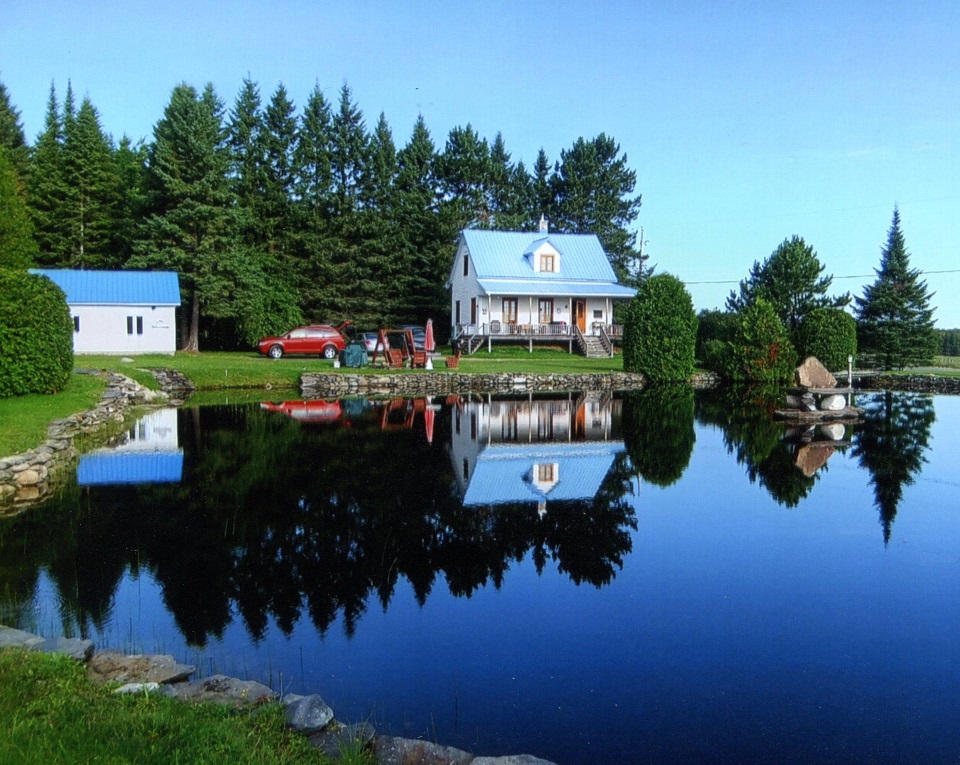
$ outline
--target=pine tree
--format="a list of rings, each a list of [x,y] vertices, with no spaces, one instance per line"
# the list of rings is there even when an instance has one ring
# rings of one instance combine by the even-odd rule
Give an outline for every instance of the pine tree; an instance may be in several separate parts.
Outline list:
[[[292,248],[294,221],[292,215],[292,202],[296,182],[295,161],[294,157],[297,133],[297,121],[295,115],[295,106],[281,83],[274,93],[264,113],[263,126],[259,140],[263,160],[262,189],[256,225],[260,232],[260,241],[269,253],[275,254],[282,260],[287,258]]]
[[[146,145],[142,140],[134,144],[129,137],[123,135],[114,153],[114,165],[119,183],[120,191],[115,211],[114,241],[112,245],[118,264],[125,264],[130,258],[138,227],[144,214],[147,153]]]
[[[70,251],[69,222],[62,213],[67,197],[64,172],[63,127],[54,85],[51,84],[47,105],[44,128],[38,137],[32,151],[31,171],[28,180],[28,200],[34,227],[34,235],[38,248],[37,263],[46,266],[65,266],[69,263]]]
[[[334,196],[334,215],[346,215],[358,209],[362,202],[369,155],[369,138],[366,131],[362,110],[351,100],[351,91],[345,83],[340,92],[340,102],[338,111],[332,117],[332,138],[330,154]]]
[[[37,249],[33,236],[32,224],[26,202],[26,193],[22,182],[13,164],[9,159],[9,149],[5,146],[0,144],[0,269],[25,269],[34,265]]]
[[[5,84],[0,81],[0,147],[4,147],[7,151],[7,159],[15,170],[20,179],[26,179],[29,167],[29,152],[19,112],[12,104]]]
[[[390,204],[397,171],[397,153],[391,130],[382,111],[370,140],[368,183],[367,195],[371,206],[379,210],[386,211]]]
[[[64,181],[68,192],[60,214],[68,221],[70,242],[70,268],[118,268],[121,264],[112,246],[116,235],[116,210],[120,193],[119,179],[114,163],[112,143],[102,131],[97,111],[88,98],[84,98],[64,144]]]
[[[162,268],[179,271],[184,305],[181,317],[183,350],[198,351],[201,314],[219,318],[234,316],[237,310],[239,276],[246,265],[235,240],[234,198],[229,183],[230,156],[222,123],[223,107],[210,84],[201,95],[191,85],[181,84],[174,88],[170,101],[154,130],[154,141],[149,150],[148,171],[148,209],[133,256],[127,265],[134,268]]]
[[[545,151],[541,148],[538,153],[533,169],[532,180],[532,190],[534,201],[531,223],[537,223],[542,215],[549,221],[554,220],[556,207],[556,202],[554,194],[554,185],[551,180],[551,166]]]
[[[489,195],[491,180],[491,164],[489,147],[468,122],[467,127],[454,127],[449,133],[446,144],[438,162],[440,186],[443,193],[443,211],[457,230],[468,228],[492,228],[494,224]]]
[[[561,231],[572,233],[592,233],[598,237],[619,279],[623,282],[635,282],[643,276],[643,258],[635,248],[637,234],[627,229],[638,217],[641,201],[641,196],[632,196],[636,183],[636,172],[628,168],[626,155],[620,155],[620,147],[614,139],[602,133],[589,142],[579,137],[570,150],[561,151],[561,159],[552,180],[552,185],[556,206],[552,223]]]
[[[232,155],[231,172],[233,191],[237,199],[244,241],[253,245],[257,240],[256,224],[263,183],[262,175],[264,162],[263,147],[260,137],[263,129],[260,95],[257,85],[247,77],[244,81],[228,120],[227,130],[229,147]]]
[[[726,304],[728,311],[741,312],[761,297],[772,305],[788,331],[794,332],[809,312],[816,308],[842,308],[850,302],[849,293],[831,299],[827,294],[832,282],[832,275],[822,276],[825,266],[821,264],[812,246],[806,244],[800,236],[784,240],[762,264],[755,262],[747,279],[740,282],[739,292],[731,292]]]
[[[933,294],[928,291],[926,282],[920,279],[920,270],[910,268],[909,256],[901,230],[899,210],[895,207],[886,245],[882,248],[880,268],[876,270],[877,277],[873,284],[866,287],[862,298],[857,297],[855,311],[858,322],[858,347],[862,353],[874,354],[882,368],[898,368],[929,363],[939,347],[934,327],[933,310],[929,305]]]

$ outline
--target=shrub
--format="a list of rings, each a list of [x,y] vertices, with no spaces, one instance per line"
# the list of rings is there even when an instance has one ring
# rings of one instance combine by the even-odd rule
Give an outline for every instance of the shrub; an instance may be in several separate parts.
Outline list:
[[[796,346],[800,357],[814,356],[830,370],[835,371],[846,369],[848,362],[848,356],[855,355],[857,350],[856,325],[854,318],[840,309],[824,307],[811,310],[801,322],[796,331]]]
[[[663,487],[670,486],[681,478],[691,459],[696,438],[694,426],[695,416],[694,388],[687,384],[654,385],[639,391],[629,391],[623,397],[623,421],[625,425],[625,445],[633,466],[639,476],[648,483]]]
[[[52,393],[62,389],[69,379],[73,364],[73,324],[64,293],[47,277],[30,274],[26,271],[0,270],[0,396],[4,397],[32,393]]]
[[[695,353],[696,359],[700,366],[710,370],[719,372],[722,361],[722,351],[728,343],[732,341],[736,333],[738,324],[738,314],[733,312],[703,309],[698,314],[698,327]]]
[[[771,304],[762,299],[758,299],[740,314],[737,330],[734,340],[728,345],[723,361],[721,373],[730,379],[766,383],[788,382],[792,379],[796,365],[797,355],[788,337],[786,330]]]
[[[623,342],[624,371],[644,374],[652,381],[674,381],[687,380],[693,373],[695,361],[694,354],[698,323],[690,295],[678,278],[669,274],[661,274],[644,280],[627,312]]]

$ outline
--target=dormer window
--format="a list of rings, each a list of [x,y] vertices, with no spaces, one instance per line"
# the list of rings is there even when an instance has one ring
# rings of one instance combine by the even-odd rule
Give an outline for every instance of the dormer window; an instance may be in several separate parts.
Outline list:
[[[555,273],[555,256],[552,254],[544,253],[540,255],[540,271],[544,272]]]

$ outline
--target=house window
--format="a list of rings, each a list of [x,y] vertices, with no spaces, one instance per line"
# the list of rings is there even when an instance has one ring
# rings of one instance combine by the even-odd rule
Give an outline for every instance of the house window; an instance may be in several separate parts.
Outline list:
[[[602,309],[598,310],[594,310],[593,314],[593,318],[598,320],[603,318],[603,313]]]
[[[555,259],[553,254],[542,254],[540,260],[541,272],[555,272]]]
[[[460,326],[461,322],[461,304],[460,300],[455,300],[455,324]]]
[[[542,324],[547,324],[553,321],[554,304],[552,299],[539,299],[539,322]]]
[[[126,317],[127,331],[127,335],[134,335],[134,326],[136,329],[136,335],[143,335],[143,316],[129,316]]]
[[[80,329],[80,317],[78,316],[73,316],[74,329],[75,333],[79,333]]]
[[[504,298],[502,302],[502,322],[509,324],[516,324],[518,321],[518,302],[517,298]]]
[[[477,323],[477,298],[471,298],[471,302],[470,313],[471,313],[470,322],[472,325]]]
[[[554,463],[537,463],[538,478],[538,482],[543,483],[549,483],[554,481]]]
[[[463,276],[469,276],[469,256],[466,254],[464,254],[463,265]]]

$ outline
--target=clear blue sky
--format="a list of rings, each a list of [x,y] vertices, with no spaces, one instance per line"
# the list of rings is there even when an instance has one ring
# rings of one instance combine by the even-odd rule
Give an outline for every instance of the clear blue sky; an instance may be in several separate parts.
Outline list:
[[[422,113],[439,149],[452,127],[469,123],[491,141],[500,130],[513,157],[531,166],[541,146],[553,161],[580,136],[589,139],[604,131],[619,142],[637,176],[644,202],[638,219],[652,264],[687,281],[697,308],[720,307],[737,281],[789,236],[802,235],[833,275],[835,291],[861,294],[877,267],[895,203],[899,208],[912,266],[926,272],[940,328],[960,327],[960,249],[955,231],[960,197],[960,3],[955,0],[807,2],[630,2],[626,0],[534,2],[498,0],[202,2],[7,0],[0,25],[0,73],[32,142],[41,129],[51,80],[61,99],[70,78],[78,100],[88,94],[113,137],[149,138],[176,83],[212,84],[231,106],[246,75],[258,83],[265,102],[281,81],[300,108],[316,82],[333,101],[346,81],[371,127],[383,110],[399,147],[407,141],[418,113]]]

